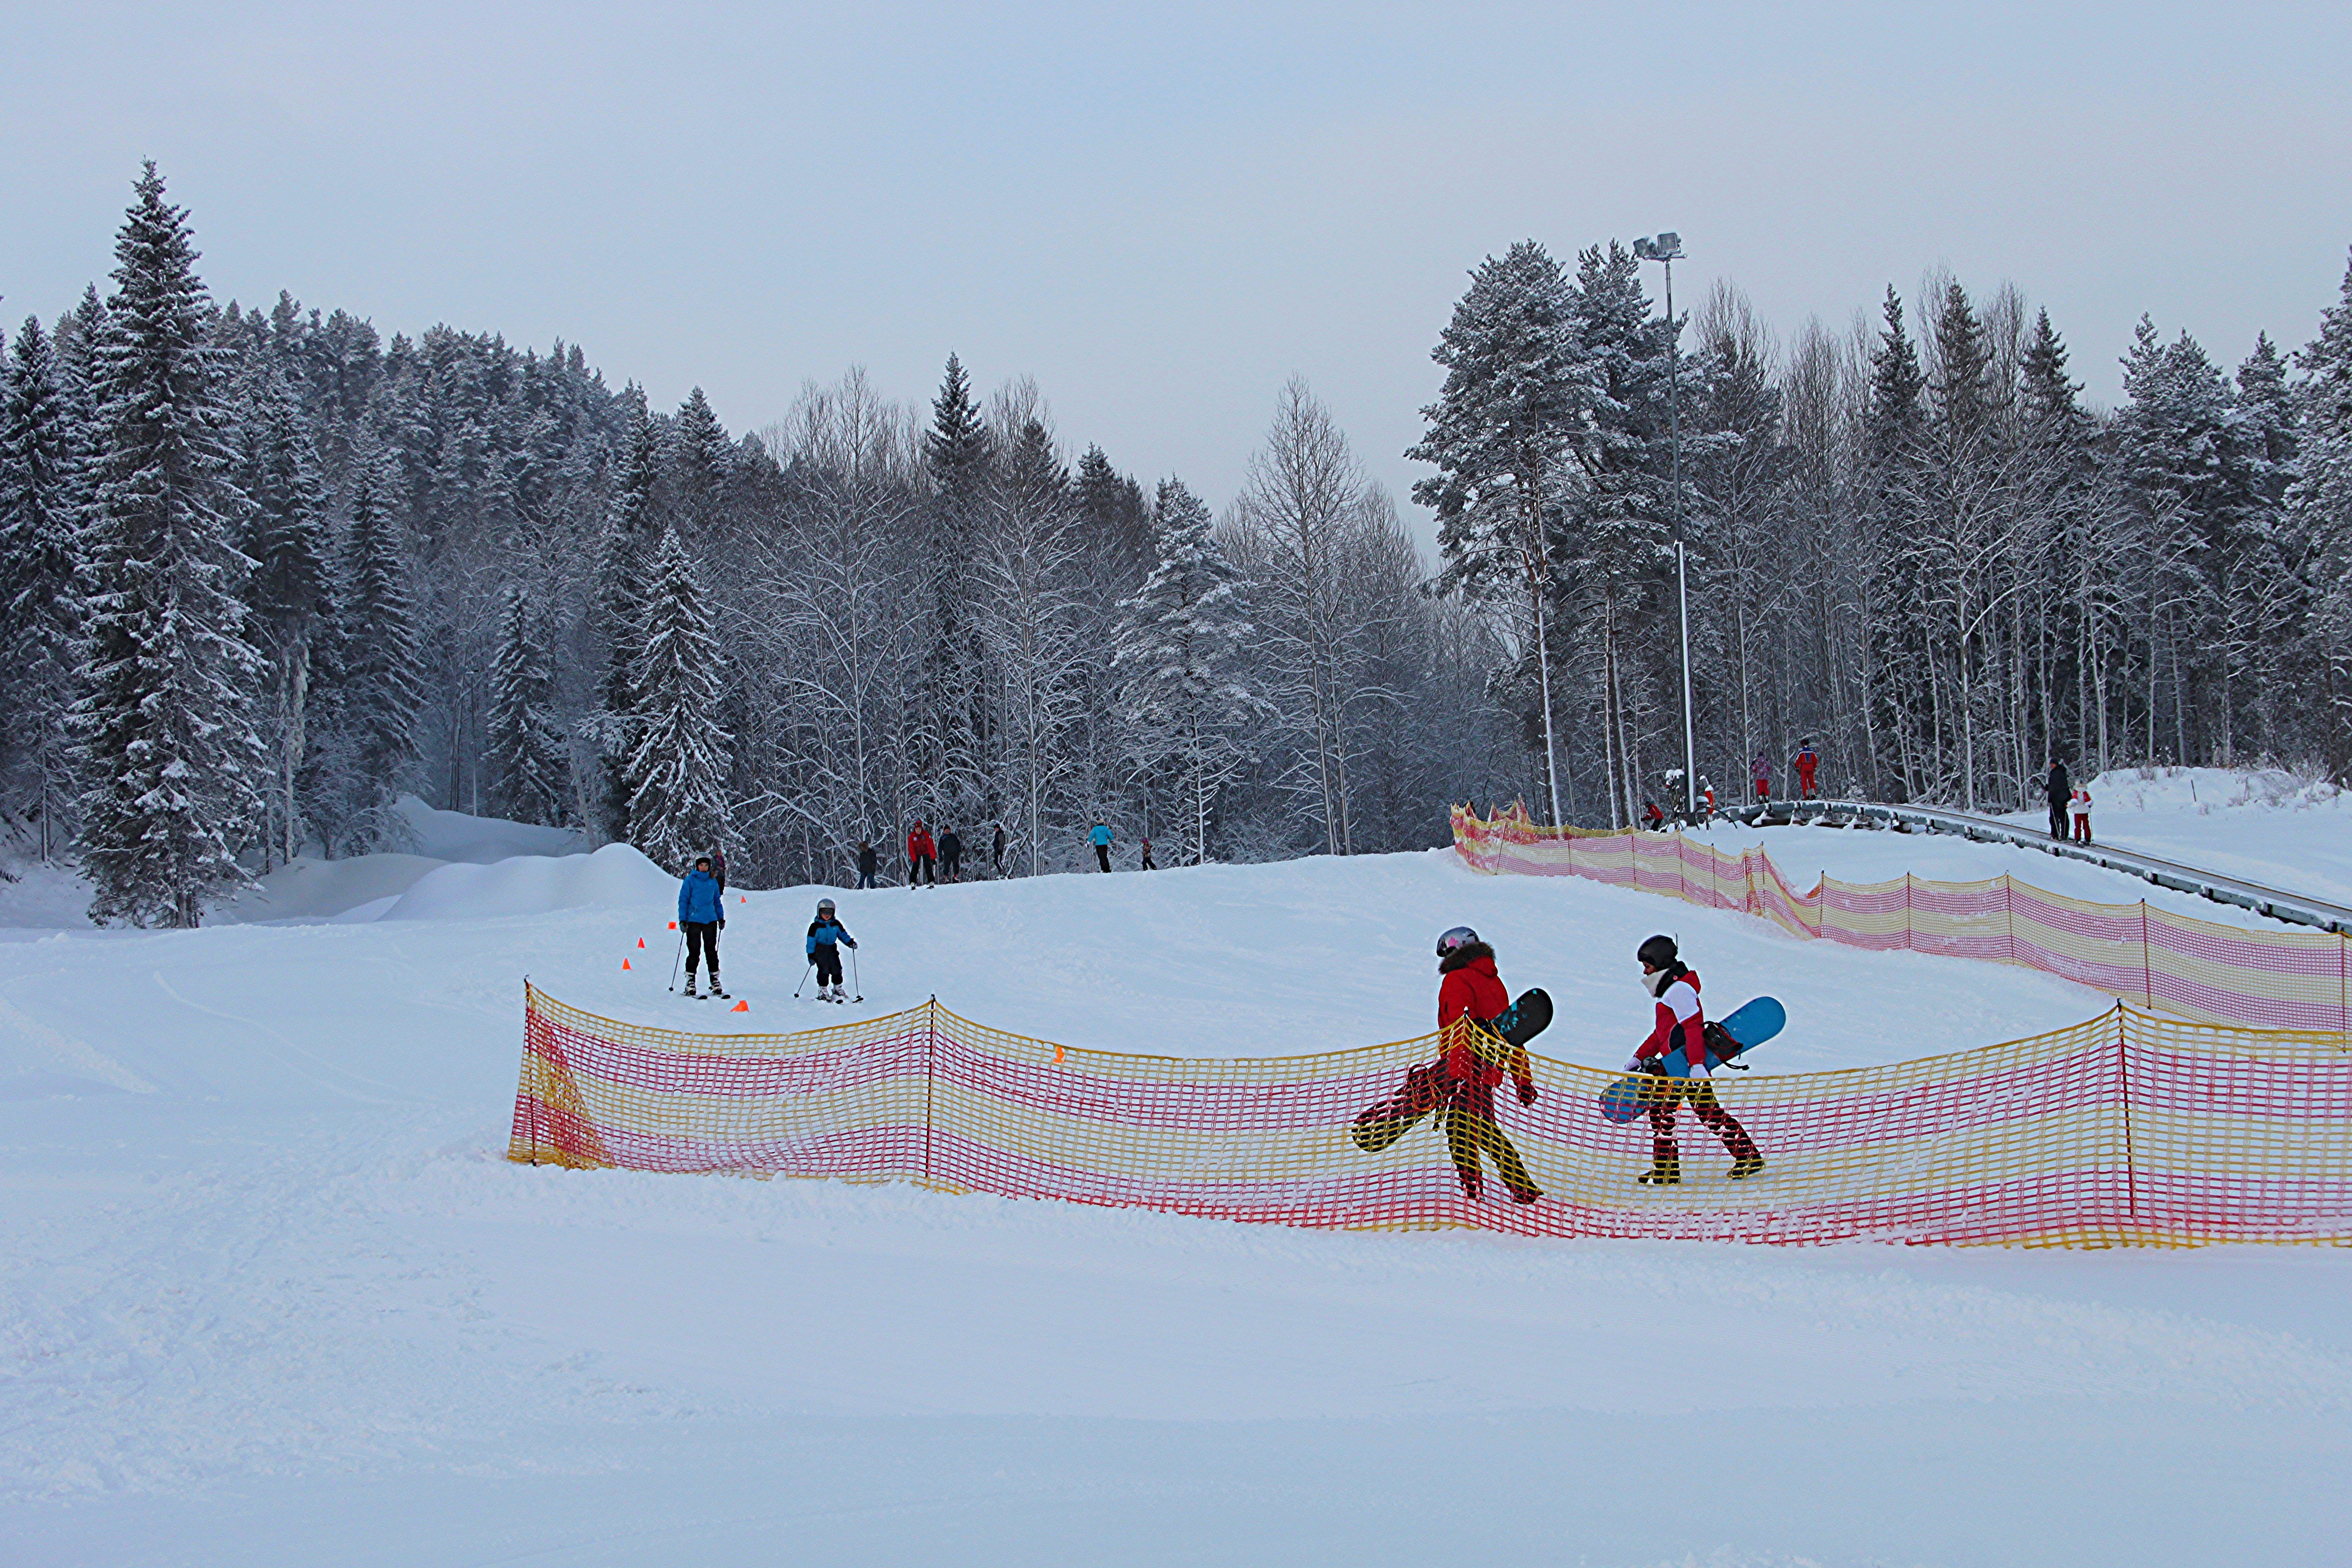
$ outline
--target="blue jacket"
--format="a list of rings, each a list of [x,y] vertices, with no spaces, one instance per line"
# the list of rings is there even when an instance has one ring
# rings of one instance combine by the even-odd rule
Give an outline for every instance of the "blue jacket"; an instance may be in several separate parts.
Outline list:
[[[1113,831],[1106,825],[1097,825],[1090,833],[1090,841],[1097,846],[1109,846],[1113,841]]]
[[[710,874],[698,868],[682,880],[677,902],[677,917],[681,923],[712,923],[723,919],[723,906],[719,884]]]
[[[857,944],[837,920],[820,919],[810,927],[806,941],[806,956],[814,958],[819,946],[832,947],[843,943],[854,949]]]

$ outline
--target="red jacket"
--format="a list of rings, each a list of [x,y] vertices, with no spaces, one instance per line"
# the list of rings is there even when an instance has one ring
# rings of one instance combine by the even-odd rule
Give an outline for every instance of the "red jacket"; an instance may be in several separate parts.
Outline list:
[[[910,862],[919,858],[936,858],[936,850],[933,839],[927,829],[919,825],[908,834],[907,853]]]
[[[1438,1023],[1446,1037],[1444,1068],[1454,1087],[1457,1104],[1491,1118],[1493,1088],[1504,1080],[1505,1068],[1472,1045],[1463,1020],[1484,1025],[1509,1009],[1511,998],[1500,980],[1491,949],[1478,942],[1448,961],[1454,965],[1444,971],[1438,1000]],[[1524,1049],[1509,1047],[1507,1058],[1513,1079],[1523,1084],[1532,1080]]]
[[[1695,1074],[1704,1075],[1706,1057],[1704,1012],[1699,1000],[1699,978],[1696,972],[1686,972],[1679,980],[1668,985],[1656,1000],[1654,1032],[1635,1051],[1636,1059],[1649,1060],[1681,1047]]]

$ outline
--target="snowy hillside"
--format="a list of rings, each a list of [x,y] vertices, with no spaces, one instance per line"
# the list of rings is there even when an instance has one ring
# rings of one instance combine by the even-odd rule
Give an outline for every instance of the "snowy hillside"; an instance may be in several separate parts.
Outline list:
[[[2352,799],[2327,783],[2275,770],[2164,768],[2112,770],[2091,782],[2094,832],[2101,840],[2221,873],[2343,903],[2352,903]],[[2042,813],[2011,819],[2043,824]]]
[[[843,1015],[790,996],[813,889],[730,900],[727,969],[748,1017],[668,995],[669,879],[610,850],[593,858],[446,868],[408,889],[412,918],[152,933],[19,931],[0,947],[0,1531],[10,1563],[692,1563],[1409,1562],[1438,1555],[1618,1564],[2320,1562],[2333,1550],[2352,1379],[2347,1259],[2283,1250],[2131,1255],[1515,1243],[1430,1235],[1325,1235],[884,1187],[531,1170],[501,1159],[515,1079],[521,973],[579,1005],[645,1020],[789,1028]],[[1561,997],[1550,1052],[1595,1062],[1620,1057],[1648,1013],[1626,955],[1650,930],[1678,930],[1717,994],[1773,989],[1796,1017],[1775,1067],[1924,1055],[2081,1017],[2105,999],[2030,973],[1795,942],[1751,921],[1578,881],[1478,878],[1438,854],[839,895],[871,1008],[940,997],[982,1021],[1081,1043],[1199,1055],[1300,1050],[1416,1033],[1429,1026],[1434,931],[1467,920],[1498,942],[1506,978]]]

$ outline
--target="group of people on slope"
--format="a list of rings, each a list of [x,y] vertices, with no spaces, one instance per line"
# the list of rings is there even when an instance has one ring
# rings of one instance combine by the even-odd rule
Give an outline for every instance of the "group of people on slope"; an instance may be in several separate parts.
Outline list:
[[[1798,780],[1798,801],[1817,799],[1820,759],[1811,739],[1805,739],[1790,761]],[[1766,753],[1759,751],[1750,763],[1752,795],[1757,803],[1768,803],[1771,797],[1772,763]],[[1710,780],[1701,777],[1696,793],[1697,818],[1702,825],[1711,823],[1717,812],[1717,795]],[[1669,812],[1654,798],[1645,800],[1640,824],[1649,830],[1663,831],[1670,825]],[[1680,773],[1669,774],[1670,780],[1679,780]],[[1672,793],[1679,794],[1680,786],[1676,783]]]
[[[942,880],[952,882],[962,879],[965,843],[954,826],[944,827],[935,839],[925,821],[917,817],[907,834],[905,844],[908,887],[936,886]],[[1103,872],[1111,872],[1110,853],[1115,842],[1114,830],[1099,819],[1092,826],[1087,840]],[[858,889],[876,887],[880,858],[870,842],[860,840],[857,846]],[[1008,837],[1003,823],[994,823],[991,843],[991,858],[994,879],[1005,879],[1009,874],[1007,859]],[[1140,843],[1140,870],[1156,869],[1151,842],[1147,837]]]
[[[1467,926],[1456,926],[1438,938],[1438,1020],[1442,1037],[1439,1119],[1465,1195],[1478,1200],[1483,1189],[1482,1157],[1491,1161],[1514,1202],[1531,1203],[1543,1195],[1495,1114],[1494,1091],[1508,1076],[1522,1105],[1533,1105],[1539,1096],[1525,1047],[1509,1044],[1496,1026],[1512,1005],[1498,973],[1494,949]],[[1646,939],[1636,951],[1643,987],[1654,1000],[1653,1029],[1626,1063],[1626,1070],[1654,1078],[1645,1095],[1653,1137],[1652,1165],[1636,1178],[1643,1185],[1671,1186],[1683,1180],[1676,1128],[1678,1109],[1685,1103],[1732,1157],[1730,1179],[1744,1180],[1763,1172],[1766,1163],[1742,1125],[1718,1101],[1709,1074],[1698,974],[1680,960],[1676,942],[1661,933]],[[1671,1076],[1664,1059],[1679,1048],[1688,1068],[1683,1076]]]
[[[2090,820],[2093,799],[2085,784],[2074,784],[2063,761],[2053,761],[2045,784],[2051,834],[2053,840],[2088,844],[2093,841]]]

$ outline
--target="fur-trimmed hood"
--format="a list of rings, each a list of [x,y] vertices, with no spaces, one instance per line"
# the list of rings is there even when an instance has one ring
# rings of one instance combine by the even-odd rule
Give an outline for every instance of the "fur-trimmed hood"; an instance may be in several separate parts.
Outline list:
[[[1449,973],[1468,964],[1480,958],[1493,959],[1495,955],[1493,946],[1483,942],[1473,942],[1454,950],[1441,960],[1438,968],[1440,974]]]

